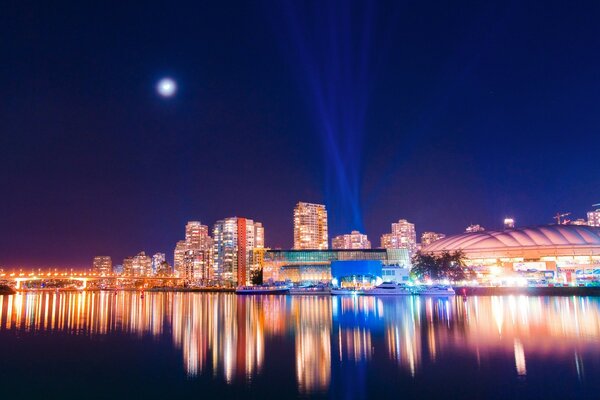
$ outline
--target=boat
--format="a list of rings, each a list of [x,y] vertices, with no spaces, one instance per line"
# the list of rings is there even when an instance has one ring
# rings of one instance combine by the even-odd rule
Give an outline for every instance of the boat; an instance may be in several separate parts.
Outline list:
[[[388,282],[384,282],[379,285],[373,288],[362,292],[363,295],[372,295],[383,296],[390,295],[395,296],[408,295],[412,295],[414,294],[410,287],[406,285],[401,283]]]
[[[414,292],[419,295],[438,296],[451,296],[455,295],[455,291],[452,287],[444,285],[434,285],[430,286],[421,286]]]
[[[363,291],[359,289],[355,288],[332,288],[330,292],[331,295],[357,295],[362,294]]]
[[[286,286],[267,286],[260,285],[256,286],[240,286],[236,288],[235,293],[241,295],[251,295],[272,294],[285,294],[289,293],[289,288]]]
[[[292,287],[288,290],[290,294],[299,295],[307,295],[330,294],[331,291],[330,288],[325,285],[311,285],[307,286]]]

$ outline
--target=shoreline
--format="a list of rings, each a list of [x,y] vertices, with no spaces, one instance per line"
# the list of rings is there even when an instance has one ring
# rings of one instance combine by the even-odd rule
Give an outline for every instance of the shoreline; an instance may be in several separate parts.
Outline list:
[[[492,296],[515,295],[540,296],[600,296],[600,287],[498,287],[472,286],[466,287],[456,286],[454,289],[457,296],[461,295],[474,296]]]
[[[454,286],[456,296],[497,296],[514,295],[537,296],[596,296],[600,297],[600,287],[503,287],[469,286]],[[115,289],[96,289],[96,288],[80,290],[71,288],[67,289],[43,289],[15,290],[9,287],[0,287],[0,295],[9,295],[18,293],[43,292],[91,292],[102,291],[115,292],[120,291],[165,293],[169,292],[174,293],[235,293],[235,288],[208,287],[186,288],[151,288],[143,290],[131,288]],[[299,293],[287,293],[284,295],[299,296],[318,296],[329,295],[329,293],[317,292],[303,292]]]

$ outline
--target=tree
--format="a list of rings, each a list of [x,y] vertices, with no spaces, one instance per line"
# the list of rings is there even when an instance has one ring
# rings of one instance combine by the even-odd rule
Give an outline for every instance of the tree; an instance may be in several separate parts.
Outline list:
[[[468,280],[474,278],[475,274],[473,270],[464,263],[464,253],[460,250],[452,253],[447,252],[437,255],[419,252],[412,258],[413,266],[411,272],[416,278],[428,278],[432,280],[436,280],[447,279],[454,282],[464,280]]]
[[[420,279],[427,278],[434,280],[440,279],[440,268],[439,263],[437,257],[429,253],[425,253],[419,252],[412,258],[412,265],[411,274],[415,277]]]
[[[253,286],[254,285],[262,285],[263,283],[263,272],[262,268],[258,268],[251,271],[250,276],[250,280]]]

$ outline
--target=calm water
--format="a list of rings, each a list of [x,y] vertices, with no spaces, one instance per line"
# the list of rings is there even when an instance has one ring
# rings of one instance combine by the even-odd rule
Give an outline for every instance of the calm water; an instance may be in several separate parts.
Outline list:
[[[600,398],[600,299],[580,297],[474,297],[466,299],[343,297],[273,296],[241,297],[229,294],[171,293],[147,293],[143,299],[135,292],[37,293],[0,296],[0,378],[3,397],[16,394],[22,398],[68,397],[73,398],[281,398],[308,397],[421,399],[425,398],[498,399]]]

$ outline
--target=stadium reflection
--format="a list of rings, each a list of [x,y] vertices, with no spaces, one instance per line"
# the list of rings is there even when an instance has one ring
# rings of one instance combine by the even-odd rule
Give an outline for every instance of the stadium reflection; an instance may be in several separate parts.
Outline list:
[[[353,390],[359,390],[369,364],[388,365],[410,378],[452,355],[459,354],[469,359],[480,368],[482,364],[492,365],[494,354],[511,355],[513,373],[525,380],[530,370],[529,357],[567,359],[573,373],[582,380],[585,361],[598,356],[600,333],[600,302],[594,298],[578,297],[500,297],[446,298],[408,297],[393,298],[306,296],[256,296],[238,297],[228,294],[176,293],[146,293],[143,299],[137,292],[44,292],[0,296],[0,331],[32,334],[53,331],[92,337],[116,333],[170,340],[173,347],[181,352],[183,371],[192,378],[205,373],[219,377],[230,383],[248,381],[263,372],[266,360],[293,355],[294,359],[286,360],[294,370],[299,393],[328,392],[334,379]]]

